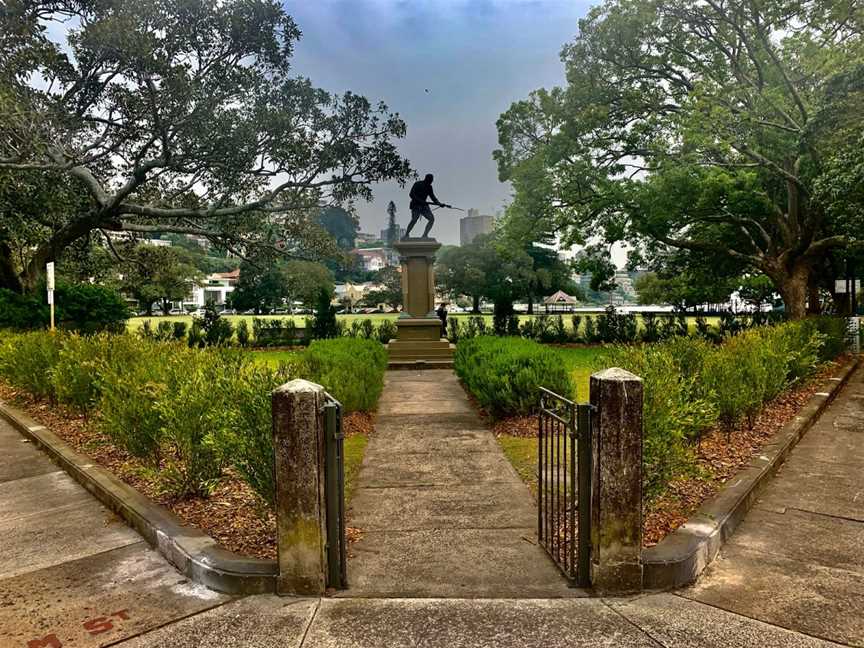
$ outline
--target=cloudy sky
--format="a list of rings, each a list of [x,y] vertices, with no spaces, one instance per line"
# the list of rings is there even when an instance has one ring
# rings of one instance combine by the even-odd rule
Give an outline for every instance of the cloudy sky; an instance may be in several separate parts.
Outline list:
[[[316,85],[332,92],[353,91],[375,101],[382,100],[406,121],[409,133],[399,144],[401,152],[421,175],[431,171],[436,176],[435,189],[440,200],[463,208],[476,207],[484,213],[496,213],[509,201],[510,187],[498,182],[496,167],[491,155],[497,144],[496,119],[510,104],[537,88],[563,84],[564,79],[559,54],[561,46],[576,35],[578,19],[586,13],[591,0],[285,0],[284,5],[299,25],[304,34],[296,49],[295,72],[311,78]],[[409,218],[407,192],[394,183],[375,186],[375,201],[357,205],[363,231],[376,232],[386,225],[386,205],[391,198],[398,206],[398,219],[404,226]],[[444,243],[458,243],[458,211],[441,212],[435,236]]]

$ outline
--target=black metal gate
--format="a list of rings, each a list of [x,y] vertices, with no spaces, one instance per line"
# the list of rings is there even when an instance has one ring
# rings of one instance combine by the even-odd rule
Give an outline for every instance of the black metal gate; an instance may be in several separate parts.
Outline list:
[[[590,427],[591,405],[576,403],[541,387],[538,445],[538,539],[572,585],[586,587],[590,585],[590,498],[592,466]]]
[[[342,589],[347,587],[345,508],[344,453],[344,436],[342,430],[342,405],[327,393],[324,408],[325,446],[325,464],[324,468],[326,511],[327,541],[326,549],[328,566],[327,587]]]

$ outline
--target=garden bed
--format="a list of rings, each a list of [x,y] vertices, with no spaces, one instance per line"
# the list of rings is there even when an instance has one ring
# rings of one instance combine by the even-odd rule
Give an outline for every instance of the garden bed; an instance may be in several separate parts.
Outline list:
[[[248,557],[267,559],[276,559],[275,517],[247,483],[229,469],[208,497],[175,498],[165,494],[144,461],[131,455],[98,431],[91,420],[69,408],[40,399],[0,382],[0,399],[16,405],[39,423],[49,429],[79,453],[85,455],[151,500],[167,508],[185,523],[206,533],[227,550]],[[344,416],[346,495],[349,495],[361,462],[368,437],[374,429],[374,418],[366,412],[355,412]]]
[[[688,474],[671,479],[662,493],[645,501],[643,512],[643,547],[652,547],[683,524],[727,482],[759,455],[775,434],[794,418],[818,389],[820,384],[844,362],[844,357],[824,365],[803,384],[784,392],[765,405],[755,418],[752,428],[745,420],[730,430],[717,426],[705,433],[694,450],[694,465]],[[493,423],[493,431],[508,458],[522,478],[535,493],[536,489],[538,416],[519,416],[503,419]]]

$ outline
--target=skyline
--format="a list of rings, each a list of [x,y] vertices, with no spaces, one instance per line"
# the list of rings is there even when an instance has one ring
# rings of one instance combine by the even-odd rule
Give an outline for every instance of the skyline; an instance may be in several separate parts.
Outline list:
[[[492,215],[502,210],[510,198],[510,186],[499,182],[492,152],[497,146],[496,120],[513,102],[525,98],[532,90],[564,83],[564,69],[559,56],[562,46],[576,36],[578,20],[592,3],[586,1],[566,2],[555,0],[436,0],[417,4],[401,0],[366,0],[362,2],[323,0],[313,3],[286,0],[283,4],[304,33],[295,49],[294,72],[310,78],[315,85],[333,93],[355,92],[374,102],[383,101],[407,123],[407,136],[396,144],[419,175],[434,173],[436,194],[442,202]],[[374,201],[355,203],[362,231],[375,232],[386,226],[386,206],[391,199],[397,204],[397,220],[404,227],[410,218],[407,195],[409,186],[402,188],[394,182],[373,185]],[[437,211],[433,234],[445,244],[458,244],[460,211]]]

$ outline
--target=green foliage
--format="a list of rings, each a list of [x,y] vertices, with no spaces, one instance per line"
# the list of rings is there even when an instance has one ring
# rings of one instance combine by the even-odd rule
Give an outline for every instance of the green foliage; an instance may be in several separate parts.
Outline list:
[[[220,315],[214,304],[207,304],[202,318],[194,320],[200,322],[201,329],[203,333],[203,338],[206,345],[213,346],[221,346],[230,344],[233,333],[233,327],[230,321]]]
[[[255,346],[259,347],[282,346],[290,346],[297,343],[298,339],[298,330],[292,318],[278,319],[271,319],[267,320],[253,317],[252,324]]]
[[[124,330],[130,313],[123,299],[115,290],[99,285],[84,283],[71,284],[57,281],[55,293],[55,318],[57,327],[83,333],[93,333],[101,331],[120,332]],[[39,291],[38,295],[21,295],[0,287],[0,328],[9,328],[19,330],[48,328],[50,321],[50,312],[44,297],[44,290]]]
[[[397,338],[398,331],[396,323],[389,320],[382,320],[379,324],[377,331],[377,336],[380,343],[386,344],[391,340]]]
[[[315,316],[310,331],[312,337],[317,340],[338,337],[340,334],[340,329],[336,317],[336,309],[331,303],[331,295],[325,290],[321,290],[318,295],[317,306],[316,305]]]
[[[4,288],[0,288],[0,328],[23,330],[37,328],[43,328],[50,319],[49,308],[44,299],[35,295],[23,295]]]
[[[52,373],[60,357],[60,341],[64,334],[45,332],[29,332],[17,334],[3,331],[0,340],[0,376],[15,387],[26,391],[36,396],[53,399],[55,395]]]
[[[621,367],[641,377],[644,384],[643,435],[643,456],[645,489],[649,496],[659,491],[673,475],[689,467],[691,460],[690,442],[717,421],[717,408],[714,402],[701,396],[698,387],[698,374],[683,374],[681,369],[687,359],[710,351],[705,342],[683,338],[660,344],[613,347],[603,359],[603,365]]]
[[[383,388],[383,379],[388,360],[386,351],[377,340],[366,340],[344,337],[334,339],[313,341],[303,355],[301,372],[307,379],[322,385],[337,400],[341,402],[346,413],[354,411],[370,411],[374,408]]]
[[[460,341],[457,346],[454,362],[455,369],[460,378],[486,411],[496,418],[512,415],[529,414],[536,411],[539,400],[539,387],[544,387],[565,396],[572,395],[573,386],[568,372],[564,364],[555,352],[533,341],[510,337],[501,338],[483,336]]]
[[[250,332],[248,322],[244,319],[238,323],[236,333],[237,337],[237,341],[240,346],[245,347],[249,346],[250,340]]]
[[[836,318],[816,318],[754,329],[728,338],[719,346],[700,338],[674,336],[662,343],[608,347],[597,367],[619,366],[640,376],[644,382],[644,444],[645,480],[647,492],[658,493],[671,476],[689,470],[692,466],[690,446],[703,432],[718,422],[728,429],[737,424],[745,417],[752,421],[764,403],[774,398],[791,384],[812,374],[822,360],[832,359],[842,347],[843,331]]]

